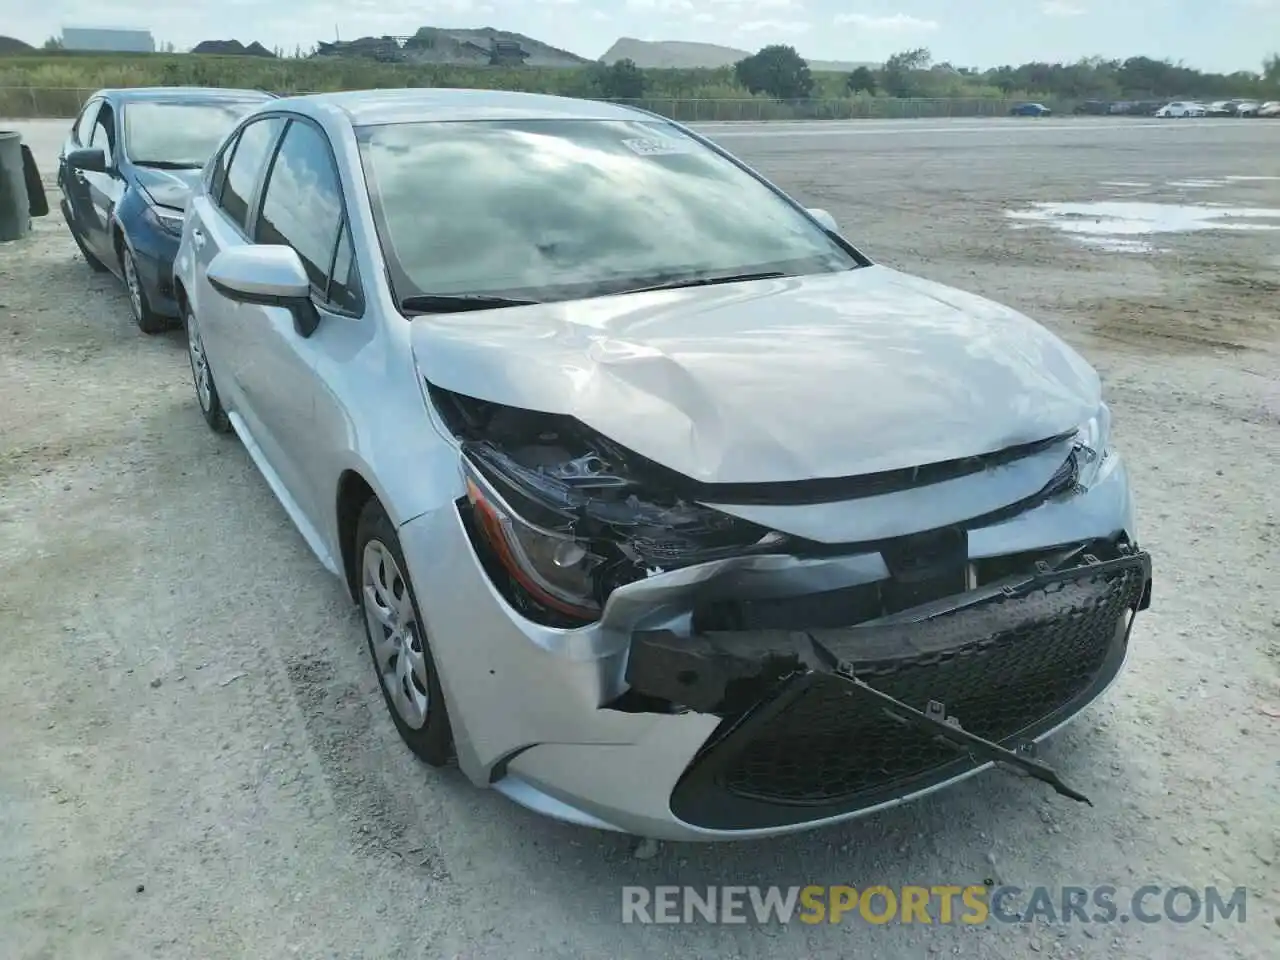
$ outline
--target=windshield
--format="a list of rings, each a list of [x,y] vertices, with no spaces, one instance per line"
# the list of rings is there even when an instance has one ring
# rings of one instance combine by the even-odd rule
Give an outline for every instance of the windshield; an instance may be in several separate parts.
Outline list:
[[[795,275],[851,269],[860,263],[822,230],[756,178],[673,127],[659,121],[523,120],[519,121],[433,122],[366,127],[357,131],[375,219],[398,301],[420,296],[485,295],[544,301],[596,296],[678,280],[760,273]]]
[[[237,121],[258,103],[252,101],[242,102],[192,103],[139,101],[126,104],[123,111],[125,153],[134,164],[147,165],[202,167]]]

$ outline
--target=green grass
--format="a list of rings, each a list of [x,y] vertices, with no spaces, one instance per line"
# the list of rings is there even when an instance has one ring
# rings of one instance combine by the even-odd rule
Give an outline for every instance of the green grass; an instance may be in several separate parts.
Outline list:
[[[0,117],[71,117],[88,94],[99,88],[163,85],[187,85],[256,88],[283,94],[377,88],[438,87],[516,90],[572,96],[593,96],[589,72],[583,68],[517,68],[391,64],[359,59],[273,59],[217,55],[60,53],[37,52],[0,57]],[[637,105],[683,120],[943,116],[1006,113],[1008,102],[996,88],[962,87],[938,92],[950,100],[910,101],[848,94],[843,73],[816,73],[813,100],[801,103],[783,103],[752,96],[735,82],[732,68],[646,70],[647,93]]]

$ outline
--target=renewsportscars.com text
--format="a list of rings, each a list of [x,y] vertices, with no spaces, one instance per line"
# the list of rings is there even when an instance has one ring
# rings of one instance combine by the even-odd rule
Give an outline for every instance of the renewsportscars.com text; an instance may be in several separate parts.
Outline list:
[[[1110,885],[1025,888],[974,884],[890,887],[812,886],[622,887],[622,922],[648,924],[731,923],[788,924],[797,921],[808,924],[834,924],[843,922],[925,924],[1049,923],[1053,924],[1174,923],[1245,922],[1247,888],[1220,889],[1145,885],[1126,892]]]

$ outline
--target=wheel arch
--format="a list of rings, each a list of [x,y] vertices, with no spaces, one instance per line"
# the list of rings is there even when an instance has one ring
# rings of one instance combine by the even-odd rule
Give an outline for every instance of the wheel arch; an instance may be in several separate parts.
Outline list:
[[[356,540],[359,517],[366,503],[372,499],[382,503],[373,487],[360,472],[354,469],[347,469],[340,475],[336,495],[336,529],[341,567],[352,602],[359,602],[359,559],[356,555]]]

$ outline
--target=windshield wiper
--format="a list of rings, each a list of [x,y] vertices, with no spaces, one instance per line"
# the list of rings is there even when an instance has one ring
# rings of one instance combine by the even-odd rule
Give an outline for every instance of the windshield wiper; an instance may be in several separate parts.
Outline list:
[[[134,165],[140,167],[167,170],[192,169],[201,169],[205,164],[190,161],[146,160],[134,160]]]
[[[638,293],[691,287],[780,278],[788,276],[784,271],[769,271],[709,277],[699,277],[676,279],[637,288],[628,288],[618,292],[622,294]]]
[[[419,314],[439,314],[503,308],[508,307],[533,305],[540,301],[476,294],[443,295],[431,294],[423,294],[406,297],[400,301],[400,309],[406,313]]]

